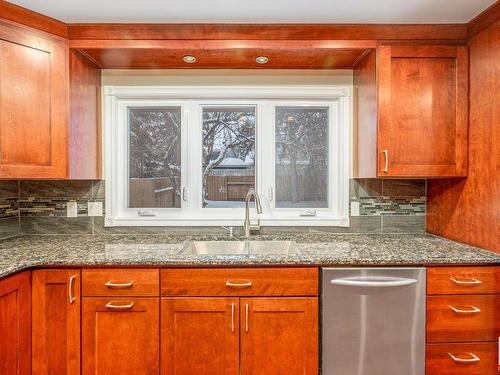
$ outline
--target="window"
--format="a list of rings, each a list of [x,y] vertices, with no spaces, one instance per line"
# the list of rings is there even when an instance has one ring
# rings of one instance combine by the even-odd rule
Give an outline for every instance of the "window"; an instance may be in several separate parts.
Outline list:
[[[262,225],[319,225],[348,226],[348,198],[349,136],[351,105],[349,88],[340,87],[314,88],[257,87],[253,88],[215,87],[105,87],[106,226],[135,225],[241,225],[244,215],[245,197],[249,189],[255,189],[261,197],[263,212],[259,217]]]

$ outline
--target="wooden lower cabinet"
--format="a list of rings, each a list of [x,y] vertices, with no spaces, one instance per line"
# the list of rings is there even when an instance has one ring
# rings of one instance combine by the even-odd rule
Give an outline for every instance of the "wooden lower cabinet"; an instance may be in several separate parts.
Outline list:
[[[80,270],[49,269],[51,270],[35,270],[32,274],[32,300],[33,304],[32,325],[32,375],[75,375],[80,374],[80,309],[81,305],[80,290]]]
[[[304,298],[219,298],[215,297],[183,298],[162,298],[161,328],[162,346],[162,375],[187,375],[194,374],[217,375],[241,374],[264,375],[318,375],[318,301],[316,297]]]
[[[163,298],[161,305],[162,368],[161,375],[189,375],[193,374],[216,375],[237,375],[239,370],[239,298]]]
[[[318,298],[242,298],[240,303],[241,325],[241,374],[250,375],[310,375],[318,373]]]
[[[427,297],[427,342],[461,342],[484,341],[495,341],[499,337],[500,331],[500,320],[498,316],[500,309],[500,295],[453,295],[451,296],[431,296]]]
[[[0,374],[4,375],[31,375],[31,272],[25,272],[23,273],[0,280]]]
[[[498,373],[498,345],[493,341],[488,343],[428,344],[426,352],[426,375],[493,375]]]
[[[92,298],[83,298],[82,305],[82,375],[159,375],[159,309],[160,305],[159,298],[132,298],[128,299]]]

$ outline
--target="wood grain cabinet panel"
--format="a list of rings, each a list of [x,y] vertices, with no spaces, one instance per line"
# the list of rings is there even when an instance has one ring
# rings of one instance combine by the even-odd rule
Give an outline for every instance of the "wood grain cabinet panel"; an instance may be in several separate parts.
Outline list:
[[[240,304],[241,328],[241,374],[248,375],[318,375],[318,298],[242,298]]]
[[[426,352],[426,375],[493,375],[498,373],[498,347],[496,343],[467,343],[465,344],[433,344],[427,345]]]
[[[32,375],[80,375],[80,310],[81,306],[80,287],[80,270],[49,269],[51,270],[33,270],[32,294],[33,308],[32,320],[33,324],[32,333]]]
[[[47,36],[36,31],[7,21],[0,21],[0,178],[65,178],[67,174],[68,79],[68,41],[59,38]]]
[[[140,297],[155,296],[159,296],[159,270],[155,269],[84,269],[82,272],[82,282],[83,296],[136,296]]]
[[[407,177],[467,176],[468,82],[468,54],[466,46],[381,46],[378,53],[379,85],[379,117],[378,142],[379,176]]]
[[[159,298],[112,299],[104,298],[83,298],[82,315],[82,375],[108,375],[112,374],[129,375],[159,375]]]
[[[461,342],[484,341],[493,341],[497,340],[500,333],[500,295],[468,295],[466,296],[455,295],[451,296],[431,296],[427,298],[427,340],[429,343],[434,342]]]
[[[452,294],[491,294],[500,293],[500,267],[433,267],[427,269],[427,292],[429,295]]]
[[[23,273],[0,280],[0,374],[11,375],[31,375],[31,279],[30,272]]]
[[[195,374],[218,375],[239,375],[239,298],[163,298],[161,305],[161,340],[162,344],[161,355],[161,375],[188,375]]]
[[[161,274],[161,291],[163,296],[316,296],[318,292],[318,268],[204,268],[196,268],[194,269],[162,269]]]

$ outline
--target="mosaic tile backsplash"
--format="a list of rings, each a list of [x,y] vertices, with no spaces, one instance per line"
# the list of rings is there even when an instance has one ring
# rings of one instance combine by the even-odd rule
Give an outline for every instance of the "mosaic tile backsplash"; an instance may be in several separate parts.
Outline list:
[[[125,227],[105,228],[103,217],[88,217],[87,206],[89,201],[104,201],[104,181],[53,181],[0,181],[0,238],[21,234],[86,234],[93,235],[120,234],[198,233],[224,234],[225,230],[218,227]],[[360,216],[351,216],[351,224],[349,228],[329,227],[263,227],[262,233],[273,233],[291,231],[301,232],[394,233],[423,232],[425,226],[426,184],[425,180],[391,180],[369,179],[351,179],[350,184],[350,202],[360,202]],[[66,206],[69,201],[77,201],[78,215],[75,219],[66,217]]]

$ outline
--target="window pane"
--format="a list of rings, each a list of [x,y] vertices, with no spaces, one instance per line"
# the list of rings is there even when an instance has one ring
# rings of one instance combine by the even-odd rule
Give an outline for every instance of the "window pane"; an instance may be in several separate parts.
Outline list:
[[[328,208],[328,107],[276,107],[275,190],[276,200],[275,204],[277,208]]]
[[[255,107],[232,107],[204,107],[202,116],[203,124],[203,190],[203,207],[220,208],[243,207],[245,197],[249,189],[255,187],[255,128],[256,120]]]
[[[129,108],[129,203],[129,208],[176,208],[181,207],[180,191],[181,177],[181,107],[176,107],[158,108],[160,107],[140,108]]]

